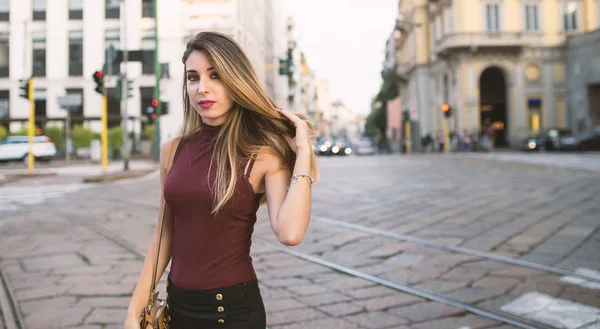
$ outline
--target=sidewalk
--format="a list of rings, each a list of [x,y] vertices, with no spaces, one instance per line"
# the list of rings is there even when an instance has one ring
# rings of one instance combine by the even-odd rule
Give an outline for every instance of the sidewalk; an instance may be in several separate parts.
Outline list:
[[[46,166],[42,164],[34,168],[34,174],[51,174],[59,176],[86,176],[115,173],[123,171],[124,166],[122,161],[113,161],[108,163],[105,173],[103,172],[101,164],[89,163],[64,164],[61,166]],[[17,166],[11,165],[0,166],[0,176],[17,175],[21,175],[30,173],[25,165]],[[159,165],[155,162],[150,160],[134,160],[129,163],[129,171],[142,170],[157,169]]]

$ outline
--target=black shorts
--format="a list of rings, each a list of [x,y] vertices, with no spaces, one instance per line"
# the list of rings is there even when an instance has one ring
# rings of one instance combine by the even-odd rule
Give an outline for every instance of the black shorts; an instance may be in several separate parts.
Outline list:
[[[170,319],[170,329],[216,329],[220,328],[235,329],[266,329],[266,315],[264,306],[257,281],[250,281],[228,287],[206,290],[190,290],[176,287],[169,279],[167,285],[167,297]]]

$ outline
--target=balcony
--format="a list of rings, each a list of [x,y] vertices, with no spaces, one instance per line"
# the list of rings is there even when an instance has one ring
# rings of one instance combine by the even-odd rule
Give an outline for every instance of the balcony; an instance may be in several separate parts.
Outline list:
[[[485,47],[521,47],[529,43],[530,40],[523,38],[523,33],[519,32],[474,32],[470,33],[461,33],[447,34],[436,42],[434,49],[436,54],[442,54],[455,49],[462,48],[471,48],[475,49]]]
[[[398,78],[404,80],[408,80],[408,74],[412,68],[413,66],[410,62],[406,61],[400,61],[396,63],[396,74]]]

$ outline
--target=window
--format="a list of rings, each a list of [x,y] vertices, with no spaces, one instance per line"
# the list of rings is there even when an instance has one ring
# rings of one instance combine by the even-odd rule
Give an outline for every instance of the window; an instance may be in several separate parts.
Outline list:
[[[0,0],[0,21],[9,21],[10,19],[10,0]]]
[[[153,18],[154,18],[154,1],[152,0],[142,0],[142,17]]]
[[[83,43],[82,32],[71,32],[69,38],[69,76],[83,76]]]
[[[105,34],[106,38],[105,64],[111,62],[112,64],[107,66],[107,72],[104,72],[108,75],[116,75],[120,74],[120,67],[119,63],[112,62],[115,58],[111,56],[116,56],[117,51],[119,50],[120,38],[119,34],[119,30],[107,30]]]
[[[487,29],[488,32],[498,32],[500,29],[500,21],[499,4],[495,3],[487,3],[486,6]]]
[[[155,45],[155,41],[153,37],[151,38],[144,38],[141,43],[142,57],[142,74],[148,74],[150,75],[155,73],[154,53]]]
[[[441,37],[444,37],[446,33],[445,30],[446,30],[445,21],[445,13],[443,10],[440,14],[440,19]]]
[[[45,20],[46,18],[46,0],[33,0],[33,20]]]
[[[45,38],[41,39],[33,39],[33,66],[32,68],[33,76],[40,77],[46,77],[46,42]]]
[[[69,0],[69,19],[72,20],[79,20],[83,19],[83,0]]]
[[[454,33],[454,13],[453,6],[450,6],[448,10],[448,21],[449,25],[448,30],[449,33]]]
[[[578,25],[579,5],[577,1],[567,1],[563,3],[563,31],[568,32],[578,31]]]
[[[525,25],[526,31],[532,32],[536,32],[539,31],[539,8],[538,4],[533,4],[529,3],[531,4],[525,4]]]
[[[0,77],[5,77],[3,78],[9,77],[9,45],[8,36],[0,36]]]
[[[9,96],[10,96],[9,90],[0,90],[0,120],[7,119],[9,118],[10,114],[9,108],[10,102]]]
[[[78,125],[83,125],[84,121],[83,106],[84,103],[83,98],[84,96],[83,89],[75,88],[71,89],[66,89],[66,94],[69,95],[77,95],[77,94],[81,95],[82,103],[82,105],[77,108],[77,109],[70,112],[71,116],[71,126]]]
[[[120,17],[120,1],[118,0],[106,0],[105,5],[105,18],[108,19],[119,19]]]

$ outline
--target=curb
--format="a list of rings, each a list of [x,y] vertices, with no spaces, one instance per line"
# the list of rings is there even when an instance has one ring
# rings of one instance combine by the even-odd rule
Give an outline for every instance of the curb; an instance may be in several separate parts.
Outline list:
[[[55,173],[27,173],[25,174],[14,174],[0,175],[0,186],[4,186],[3,185],[12,183],[23,179],[32,178],[48,177],[52,177],[58,175]]]
[[[110,173],[93,176],[84,177],[82,180],[83,183],[104,183],[116,181],[126,179],[136,178],[144,176],[156,171],[156,168],[150,168],[152,169],[135,170],[124,172]]]

